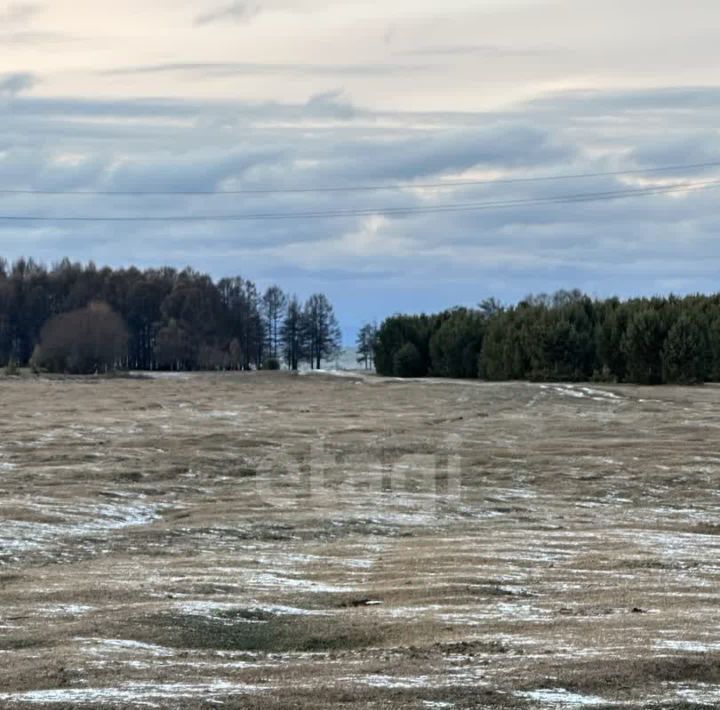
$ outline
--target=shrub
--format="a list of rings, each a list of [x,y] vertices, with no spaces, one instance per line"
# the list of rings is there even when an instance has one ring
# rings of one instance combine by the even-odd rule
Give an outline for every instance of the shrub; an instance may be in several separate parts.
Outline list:
[[[33,368],[56,372],[75,374],[89,374],[108,371],[116,368],[127,355],[128,333],[122,318],[105,303],[94,303],[84,308],[57,316],[48,321],[41,330],[39,343],[32,357]]]

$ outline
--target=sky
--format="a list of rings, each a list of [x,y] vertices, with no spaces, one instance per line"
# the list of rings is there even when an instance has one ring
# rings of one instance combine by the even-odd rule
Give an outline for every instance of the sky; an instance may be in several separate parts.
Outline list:
[[[490,295],[510,304],[530,294],[578,287],[597,297],[716,291],[720,259],[718,189],[700,185],[720,178],[720,167],[681,167],[720,162],[720,73],[716,62],[720,4],[713,0],[342,0],[40,0],[0,4],[0,191],[0,255],[10,260],[26,255],[50,264],[64,257],[114,266],[191,266],[219,278],[239,274],[264,288],[276,282],[302,298],[321,290],[332,299],[348,342],[361,324],[398,312],[434,311],[457,305],[473,306]],[[552,198],[671,186],[673,191],[602,201],[556,201]],[[241,220],[63,221],[69,217],[190,217],[231,215]],[[235,192],[222,195],[38,194],[43,192]],[[481,204],[483,209],[443,210],[448,206]],[[43,221],[8,220],[11,216],[42,217]],[[514,205],[489,208],[486,203],[509,202]]]

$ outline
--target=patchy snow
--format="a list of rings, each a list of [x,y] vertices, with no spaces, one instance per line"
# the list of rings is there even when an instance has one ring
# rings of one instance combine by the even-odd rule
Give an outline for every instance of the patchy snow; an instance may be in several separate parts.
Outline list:
[[[666,649],[685,652],[696,653],[706,653],[720,650],[720,642],[713,642],[705,643],[698,641],[688,641],[672,639],[658,641],[654,646],[659,649]]]
[[[472,626],[481,625],[492,619],[501,619],[507,621],[521,621],[526,622],[541,621],[549,617],[551,612],[537,607],[528,603],[517,603],[502,601],[488,604],[482,608],[472,607],[454,606],[452,611],[444,613],[438,613],[436,617],[448,624],[460,624],[464,626]]]
[[[550,708],[580,707],[589,706],[605,705],[609,704],[607,700],[596,696],[583,695],[559,688],[557,689],[540,689],[532,691],[521,692],[517,692],[516,695],[525,699],[540,703],[544,706]]]
[[[70,703],[78,705],[105,703],[143,703],[150,707],[158,707],[150,701],[170,699],[176,702],[181,698],[189,698],[201,696],[205,700],[218,696],[253,694],[267,690],[266,686],[233,683],[219,680],[213,682],[192,684],[188,683],[170,683],[158,684],[126,683],[115,687],[97,688],[68,688],[45,690],[37,690],[14,693],[0,693],[0,701],[43,705],[47,704]]]
[[[615,400],[621,400],[622,398],[618,395],[612,392],[605,390],[600,390],[587,387],[579,387],[578,389],[588,395],[593,397],[597,397]]]
[[[241,416],[242,412],[231,410],[212,410],[214,411],[196,413],[195,417],[196,416],[200,418],[221,419],[233,419]]]
[[[82,638],[74,639],[86,647],[92,653],[113,653],[136,652],[141,651],[157,657],[169,657],[175,655],[175,652],[171,649],[157,645],[140,642],[132,640],[120,639]]]
[[[292,578],[271,573],[262,573],[251,577],[247,581],[247,583],[256,587],[268,589],[283,588],[316,592],[326,592],[330,593],[337,592],[351,592],[356,591],[355,587],[347,585],[336,585],[323,583],[305,579]]]
[[[569,384],[560,384],[556,385],[540,385],[541,390],[551,390],[560,395],[560,396],[571,397],[579,399],[584,398],[589,398],[595,401],[603,402],[616,401],[621,401],[622,397],[614,393],[605,390],[601,390],[584,386]]]
[[[14,520],[7,515],[0,530],[0,550],[13,553],[39,549],[48,549],[65,539],[95,535],[113,530],[145,525],[157,519],[162,506],[153,504],[124,504],[66,503],[52,499],[41,499],[33,502],[23,502],[22,507],[40,516],[49,516],[63,522],[32,522],[24,520]]]
[[[63,615],[74,616],[83,615],[92,612],[95,608],[94,606],[77,604],[67,604],[65,605],[51,605],[40,608],[39,612],[43,614],[63,616]]]
[[[706,705],[711,704],[716,708],[720,702],[720,686],[702,683],[694,685],[678,684],[673,683],[669,685],[670,689],[674,691],[677,697],[687,703],[700,704]]]
[[[289,616],[327,616],[331,612],[319,610],[310,610],[297,607],[275,604],[264,604],[253,601],[244,605],[237,603],[195,600],[178,603],[174,606],[175,610],[185,614],[212,617],[227,612],[238,611],[257,612]],[[248,618],[247,622],[254,621]]]
[[[420,688],[431,686],[431,679],[427,676],[403,677],[397,677],[381,674],[372,674],[367,676],[349,679],[345,680],[351,680],[375,688],[403,689]]]
[[[368,569],[372,568],[375,564],[375,560],[367,559],[356,558],[354,559],[341,559],[339,563],[343,566],[348,567],[355,569]]]
[[[313,370],[301,370],[298,374],[302,376],[321,375],[325,375],[337,377],[357,379],[359,378],[363,379],[370,374],[366,371],[345,370],[339,369],[317,369]]]
[[[557,386],[552,389],[562,396],[568,396],[576,398],[582,398],[586,397],[585,393],[578,390],[574,389],[570,386]]]
[[[476,687],[488,685],[479,679],[486,674],[486,668],[456,670],[443,674],[408,676],[395,676],[379,673],[341,678],[341,682],[346,682],[363,685],[374,688],[393,689],[400,690],[405,689],[432,688],[446,688],[455,685],[472,685]],[[448,705],[437,707],[453,707]]]

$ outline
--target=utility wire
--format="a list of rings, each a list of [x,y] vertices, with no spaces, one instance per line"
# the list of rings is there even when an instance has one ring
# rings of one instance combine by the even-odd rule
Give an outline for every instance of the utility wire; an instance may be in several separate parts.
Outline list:
[[[187,190],[170,191],[150,190],[121,191],[81,190],[74,191],[30,189],[0,189],[0,194],[10,195],[103,196],[204,196],[332,193],[374,191],[394,191],[410,189],[453,188],[460,187],[541,182],[549,181],[649,174],[664,172],[676,172],[716,167],[720,167],[720,161],[649,168],[601,172],[492,179],[414,183],[409,182],[380,185],[332,186],[313,188],[262,188],[254,189],[191,191]]]
[[[583,202],[599,202],[619,199],[697,190],[714,189],[720,187],[720,180],[706,182],[677,184],[669,186],[644,188],[533,198],[486,202],[422,206],[367,208],[329,211],[279,212],[215,215],[112,216],[56,216],[0,215],[0,221],[21,222],[222,222],[257,221],[295,219],[316,219],[381,215],[398,216],[452,212],[473,212],[521,206]]]

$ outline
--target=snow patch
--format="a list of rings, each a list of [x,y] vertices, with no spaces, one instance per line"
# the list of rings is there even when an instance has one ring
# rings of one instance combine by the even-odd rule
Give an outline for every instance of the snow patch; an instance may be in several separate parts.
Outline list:
[[[236,695],[257,693],[267,689],[267,687],[247,684],[230,683],[225,681],[215,681],[207,683],[190,684],[178,683],[155,684],[127,683],[116,687],[100,688],[67,688],[47,690],[38,690],[14,693],[0,693],[0,701],[43,705],[48,704],[71,703],[79,705],[103,703],[140,703],[149,701],[170,699],[176,702],[180,698],[189,698],[201,696],[204,700],[219,695]]]
[[[517,692],[516,695],[525,699],[541,703],[546,706],[552,708],[571,707],[594,706],[608,704],[608,701],[596,696],[583,695],[563,689],[540,689],[532,691]]]

